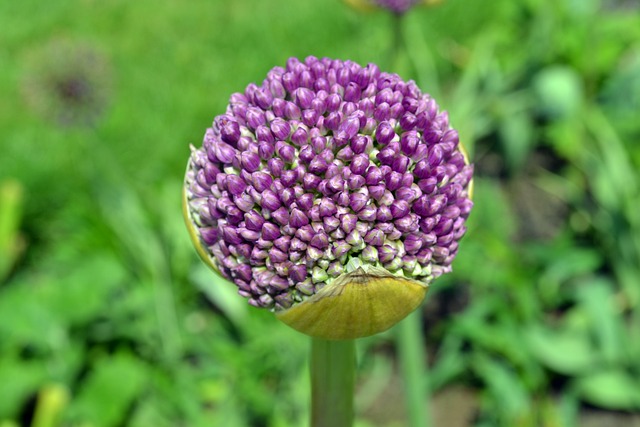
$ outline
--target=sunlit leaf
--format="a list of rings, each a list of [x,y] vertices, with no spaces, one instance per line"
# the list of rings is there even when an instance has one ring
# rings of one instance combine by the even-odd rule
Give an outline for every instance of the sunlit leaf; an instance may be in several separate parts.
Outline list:
[[[544,365],[553,370],[566,375],[572,375],[589,371],[596,367],[599,361],[597,350],[593,346],[586,331],[576,330],[553,330],[537,325],[533,325],[523,331],[526,344],[529,350]]]
[[[578,378],[575,382],[574,386],[580,397],[590,403],[610,409],[625,410],[640,409],[640,380],[631,376],[629,372],[626,372],[620,369],[612,369],[610,370],[597,371],[588,375]]]

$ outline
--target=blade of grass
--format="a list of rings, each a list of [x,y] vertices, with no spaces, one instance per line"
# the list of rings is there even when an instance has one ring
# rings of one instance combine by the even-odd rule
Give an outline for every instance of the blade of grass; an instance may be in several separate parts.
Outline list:
[[[421,310],[416,310],[397,325],[396,341],[398,348],[401,374],[403,382],[406,403],[410,427],[428,427],[432,425],[429,401],[430,390],[427,371],[425,367],[426,354],[421,322]]]

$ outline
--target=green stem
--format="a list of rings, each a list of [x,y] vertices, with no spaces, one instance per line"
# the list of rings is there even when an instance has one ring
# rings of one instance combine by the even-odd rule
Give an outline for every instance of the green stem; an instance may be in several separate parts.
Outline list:
[[[429,391],[427,370],[425,366],[426,356],[424,338],[422,333],[421,316],[420,310],[416,310],[397,325],[397,342],[406,403],[410,427],[428,427],[432,426],[429,401],[429,394],[425,395],[425,389]]]
[[[402,36],[403,15],[391,14],[391,33],[392,42],[387,51],[386,66],[389,70],[395,70],[397,67],[401,49],[404,47]]]
[[[312,390],[311,427],[351,427],[354,419],[353,405],[355,374],[355,340],[331,341],[312,338],[311,353],[311,384]]]

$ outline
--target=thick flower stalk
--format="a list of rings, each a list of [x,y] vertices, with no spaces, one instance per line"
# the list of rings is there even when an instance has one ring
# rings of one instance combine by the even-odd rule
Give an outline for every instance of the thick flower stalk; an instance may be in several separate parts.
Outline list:
[[[251,305],[275,311],[279,318],[297,329],[317,337],[337,339],[369,335],[387,329],[419,305],[431,280],[450,271],[472,204],[469,196],[472,171],[446,112],[440,112],[434,99],[422,93],[413,81],[405,82],[398,75],[381,72],[376,65],[361,66],[354,62],[310,57],[302,61],[291,57],[284,68],[275,66],[261,85],[249,84],[244,92],[232,94],[226,113],[215,118],[200,148],[193,147],[188,165],[184,192],[185,212],[193,239],[203,259],[234,284]]]

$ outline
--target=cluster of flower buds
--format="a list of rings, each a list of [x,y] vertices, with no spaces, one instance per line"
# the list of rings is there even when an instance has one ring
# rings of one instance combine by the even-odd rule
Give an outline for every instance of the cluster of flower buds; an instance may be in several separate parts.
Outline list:
[[[450,127],[447,112],[440,112],[434,98],[422,93],[413,81],[405,82],[398,75],[381,72],[376,65],[361,66],[354,62],[311,57],[302,61],[291,57],[284,68],[275,66],[261,85],[249,84],[244,92],[232,94],[226,113],[217,117],[206,132],[202,148],[192,148],[185,181],[185,211],[191,232],[202,257],[225,277],[237,285],[240,294],[255,306],[283,310],[303,302],[342,276],[367,266],[387,271],[392,275],[425,283],[450,270],[472,205],[469,195],[472,170],[459,144],[457,132]]]

